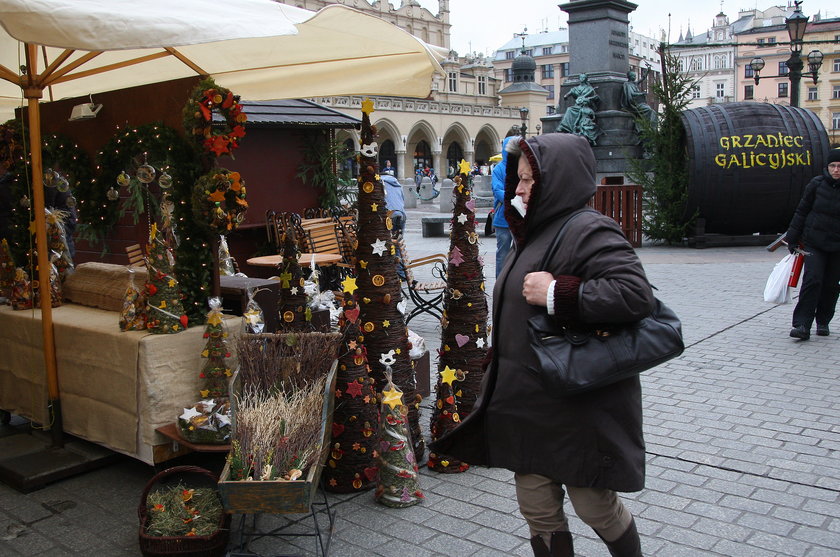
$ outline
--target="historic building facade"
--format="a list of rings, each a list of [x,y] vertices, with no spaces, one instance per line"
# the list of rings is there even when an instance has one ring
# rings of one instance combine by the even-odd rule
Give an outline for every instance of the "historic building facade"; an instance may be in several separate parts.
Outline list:
[[[380,165],[390,159],[398,178],[411,178],[417,167],[433,167],[437,175],[443,177],[463,159],[481,166],[493,155],[499,152],[501,139],[511,127],[520,123],[520,106],[506,106],[498,93],[502,86],[495,76],[491,60],[481,55],[460,56],[452,50],[449,57],[441,63],[446,75],[435,79],[430,97],[426,99],[373,97],[375,110],[370,119],[379,130]],[[398,7],[385,0],[377,0],[371,4],[366,0],[287,0],[283,3],[311,10],[318,10],[329,4],[340,3],[374,15],[401,27],[421,39],[433,45],[450,48],[449,0],[438,0],[438,14],[433,14],[413,0],[396,0],[400,2]],[[351,116],[360,117],[362,96],[335,96],[310,99]],[[358,132],[343,130],[337,133],[341,140],[358,149]]]

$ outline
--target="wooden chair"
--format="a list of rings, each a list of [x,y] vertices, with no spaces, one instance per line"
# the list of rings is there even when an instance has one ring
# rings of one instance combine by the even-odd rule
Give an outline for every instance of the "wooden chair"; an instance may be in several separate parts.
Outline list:
[[[145,256],[141,247],[140,244],[133,244],[125,248],[127,255],[128,255],[129,267],[145,267]]]
[[[401,263],[404,276],[399,277],[404,281],[403,290],[405,297],[410,299],[415,306],[406,314],[406,325],[413,318],[421,313],[427,313],[439,320],[443,314],[443,299],[447,287],[446,276],[448,261],[446,254],[438,253],[414,259],[409,257],[403,235],[396,235],[394,240],[397,244]],[[431,266],[427,273],[431,275],[431,280],[418,280],[414,274],[414,269]]]

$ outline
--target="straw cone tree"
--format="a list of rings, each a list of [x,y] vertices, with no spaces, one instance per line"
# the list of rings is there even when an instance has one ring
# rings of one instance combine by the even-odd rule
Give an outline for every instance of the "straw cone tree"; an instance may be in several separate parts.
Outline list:
[[[444,299],[438,381],[436,387],[436,401],[431,419],[432,438],[436,440],[452,429],[471,412],[479,392],[483,373],[482,364],[486,354],[488,331],[487,324],[488,310],[483,271],[483,262],[479,255],[479,244],[476,229],[475,202],[467,175],[469,164],[462,160],[453,191],[454,203],[447,276],[447,288]],[[467,469],[467,464],[432,452],[429,457],[428,467],[440,472],[459,472]]]
[[[146,263],[149,274],[149,281],[146,285],[148,315],[147,328],[154,333],[175,333],[187,328],[188,322],[182,303],[182,297],[178,283],[173,274],[174,260],[171,252],[158,233],[156,224],[153,223],[150,234],[150,242]]]
[[[282,241],[283,249],[283,259],[279,267],[280,288],[279,293],[278,308],[280,319],[279,329],[284,332],[299,331],[306,331],[310,329],[308,322],[311,318],[311,312],[308,307],[304,287],[305,281],[298,260],[299,253],[293,232],[290,228],[285,231]]]
[[[402,402],[402,392],[392,383],[390,373],[386,372],[386,386],[383,392],[380,427],[380,462],[379,479],[375,493],[375,500],[388,507],[408,507],[422,502],[424,495],[420,489],[418,469],[407,425],[408,408]]]
[[[325,487],[329,492],[348,493],[367,490],[375,486],[378,470],[379,403],[374,379],[370,376],[365,348],[360,341],[359,310],[354,300],[346,296],[340,325],[343,332],[343,349],[338,362],[332,432],[329,457],[323,472]]]
[[[358,202],[358,220],[356,276],[347,292],[354,296],[360,310],[360,321],[372,375],[380,392],[385,386],[384,375],[385,365],[393,369],[393,382],[403,391],[408,411],[408,423],[418,458],[424,454],[425,447],[419,424],[419,406],[422,398],[417,392],[414,365],[409,355],[408,332],[403,313],[398,307],[402,300],[399,279],[396,272],[397,264],[396,250],[391,234],[392,224],[387,212],[383,185],[377,173],[377,147],[374,128],[371,124],[369,115],[373,110],[373,102],[366,98],[362,106],[361,151],[359,155],[360,168]]]

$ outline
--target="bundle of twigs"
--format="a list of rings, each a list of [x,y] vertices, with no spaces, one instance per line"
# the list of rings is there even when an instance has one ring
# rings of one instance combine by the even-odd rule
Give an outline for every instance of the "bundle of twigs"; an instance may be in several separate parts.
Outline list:
[[[236,396],[236,416],[231,453],[229,457],[232,480],[274,480],[279,479],[294,480],[300,478],[310,466],[316,463],[321,453],[321,419],[326,378],[324,376],[289,391],[276,390],[269,392],[252,385],[246,386]]]
[[[251,386],[262,393],[275,390],[294,391],[307,386],[315,380],[325,377],[339,352],[341,333],[328,333],[308,332],[298,333],[243,335],[237,340],[237,352],[239,360],[239,381],[242,389]]]

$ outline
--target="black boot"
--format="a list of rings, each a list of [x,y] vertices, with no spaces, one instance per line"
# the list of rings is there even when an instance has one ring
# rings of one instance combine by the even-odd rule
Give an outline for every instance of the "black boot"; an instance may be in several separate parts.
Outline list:
[[[612,557],[643,557],[641,549],[640,538],[634,520],[632,520],[626,531],[616,540],[612,542],[608,542],[604,540]]]
[[[551,534],[551,550],[546,545],[541,535],[535,536],[530,540],[533,552],[535,557],[574,557],[574,552],[571,532],[566,531],[556,531]]]

